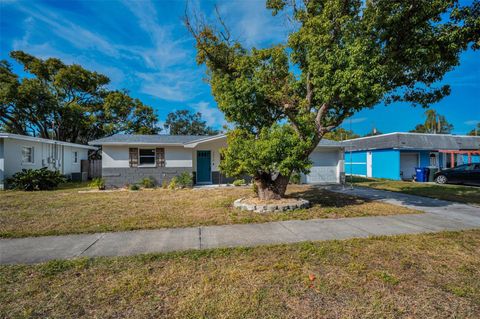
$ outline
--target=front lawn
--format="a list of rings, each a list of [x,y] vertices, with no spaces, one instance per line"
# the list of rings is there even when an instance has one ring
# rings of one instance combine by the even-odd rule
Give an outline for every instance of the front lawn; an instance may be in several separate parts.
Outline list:
[[[405,236],[308,243],[240,249],[222,249],[130,257],[87,259],[79,259],[72,261],[52,261],[44,264],[25,266],[0,266],[0,317],[19,318],[181,318],[478,318],[480,313],[480,230],[463,232]]]
[[[18,237],[75,233],[115,231],[208,225],[263,222],[294,219],[331,218],[413,213],[417,211],[382,203],[369,201],[352,196],[338,194],[312,187],[291,185],[288,192],[290,196],[300,197],[310,200],[313,204],[313,208],[282,213],[261,214],[237,210],[232,207],[233,201],[241,197],[253,195],[249,187],[237,187],[206,189],[172,190],[157,189],[153,190],[82,193],[77,192],[86,187],[34,192],[8,191],[0,192],[0,237]]]
[[[480,205],[480,187],[456,185],[441,185],[430,183],[420,183],[401,181],[356,177],[353,177],[353,182],[355,185],[369,187],[377,189],[385,190],[427,197],[463,203]],[[350,183],[350,177],[347,177],[347,183]]]

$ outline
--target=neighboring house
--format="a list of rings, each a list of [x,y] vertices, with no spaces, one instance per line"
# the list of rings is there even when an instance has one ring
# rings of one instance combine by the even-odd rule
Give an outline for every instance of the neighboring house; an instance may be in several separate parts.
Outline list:
[[[435,167],[440,169],[454,166],[470,162],[479,162],[480,137],[439,134],[407,133],[392,133],[355,139],[344,141],[345,149],[345,174],[350,174],[369,177],[384,178],[395,180],[410,180],[415,175],[415,167]]]
[[[128,184],[137,183],[144,178],[151,177],[160,185],[164,181],[169,181],[172,177],[177,176],[184,172],[188,172],[194,174],[194,184],[220,184],[231,183],[234,179],[225,177],[219,170],[220,159],[220,149],[226,147],[226,136],[222,134],[213,136],[152,135],[117,135],[89,142],[89,145],[102,146],[102,175],[107,187],[122,187]],[[343,172],[343,147],[340,143],[327,140],[323,140],[311,157],[314,164],[310,174],[302,177],[302,181],[309,183],[339,183]]]
[[[54,170],[58,170],[63,174],[69,176],[73,173],[79,173],[81,170],[81,160],[88,160],[88,151],[96,149],[95,147],[46,139],[34,137],[0,132],[0,190],[5,187],[6,180],[14,174],[24,169],[38,169],[44,167]]]

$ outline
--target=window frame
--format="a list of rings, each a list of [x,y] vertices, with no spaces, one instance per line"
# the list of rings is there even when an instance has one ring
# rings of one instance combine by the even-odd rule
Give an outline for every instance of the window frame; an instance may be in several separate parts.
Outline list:
[[[34,146],[32,146],[22,145],[21,153],[22,157],[22,164],[30,165],[34,165],[35,163],[35,153]],[[25,161],[24,158],[24,151],[25,149],[29,149],[30,151],[30,159],[29,161]]]
[[[73,162],[74,164],[78,164],[79,163],[78,158],[78,151],[73,151]]]
[[[156,148],[151,148],[146,147],[142,148],[138,148],[138,167],[155,167],[157,166],[156,159]],[[143,164],[141,162],[142,157],[146,157],[150,158],[153,157],[153,163]],[[141,150],[153,150],[153,155],[146,155],[148,156],[143,155],[143,156],[140,154]]]

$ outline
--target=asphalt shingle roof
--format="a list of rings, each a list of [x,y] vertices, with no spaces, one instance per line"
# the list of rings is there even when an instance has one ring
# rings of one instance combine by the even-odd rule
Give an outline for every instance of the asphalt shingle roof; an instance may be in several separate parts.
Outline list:
[[[351,151],[362,150],[389,149],[435,150],[476,150],[480,149],[480,137],[455,135],[437,134],[407,133],[391,133],[387,134],[343,141],[343,143],[347,150],[353,150]]]
[[[113,143],[116,144],[143,144],[141,143],[150,144],[184,144],[192,142],[197,140],[201,140],[212,136],[204,136],[182,135],[133,135],[117,134],[115,135],[95,140],[89,142],[90,145],[100,145]]]
[[[168,144],[183,145],[210,138],[219,137],[223,135],[211,136],[204,136],[182,135],[133,135],[117,134],[115,135],[95,140],[89,142],[89,145],[120,144],[118,145],[127,144],[160,144],[158,145]],[[318,146],[344,147],[342,146],[344,145],[339,142],[326,139],[322,139]]]

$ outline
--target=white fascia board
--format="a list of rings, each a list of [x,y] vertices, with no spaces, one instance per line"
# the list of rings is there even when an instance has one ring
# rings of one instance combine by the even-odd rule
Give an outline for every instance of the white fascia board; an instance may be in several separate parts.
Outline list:
[[[209,137],[202,139],[196,140],[192,142],[184,144],[185,148],[194,148],[203,143],[214,141],[221,139],[226,139],[226,135],[224,134],[220,134],[222,135],[217,135],[210,137]]]
[[[43,138],[28,136],[15,134],[5,133],[0,133],[0,138],[6,139],[19,140],[29,141],[41,143],[52,144],[62,145],[67,146],[79,148],[83,148],[92,150],[96,150],[97,148],[93,146],[91,146],[80,144],[65,142],[56,140],[52,140]]]

